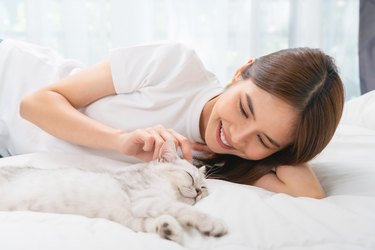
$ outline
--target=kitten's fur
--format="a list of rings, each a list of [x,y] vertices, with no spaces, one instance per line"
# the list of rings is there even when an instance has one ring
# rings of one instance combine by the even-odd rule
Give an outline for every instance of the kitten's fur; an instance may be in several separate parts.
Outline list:
[[[106,167],[91,170],[74,168],[46,169],[41,169],[30,167],[0,167],[0,210],[6,211],[25,210],[56,213],[78,214],[90,217],[99,217],[120,223],[136,231],[157,233],[163,238],[182,243],[183,228],[194,227],[205,235],[216,236],[222,236],[227,232],[222,223],[208,215],[195,209],[191,206],[207,194],[204,173],[185,160],[179,159],[173,142],[167,141],[161,148],[158,162],[144,163],[115,169]]]

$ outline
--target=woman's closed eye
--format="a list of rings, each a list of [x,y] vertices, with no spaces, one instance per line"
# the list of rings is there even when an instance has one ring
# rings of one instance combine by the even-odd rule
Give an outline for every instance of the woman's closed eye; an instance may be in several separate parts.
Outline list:
[[[240,110],[243,116],[247,119],[249,116],[246,112],[242,104],[241,100],[240,99],[239,106],[240,106]]]
[[[260,135],[257,135],[258,138],[260,142],[265,148],[269,149],[270,147],[266,145],[264,141]]]
[[[239,103],[241,113],[246,119],[250,117],[249,116],[245,110],[242,104],[241,99]],[[262,145],[263,146],[268,149],[271,148],[267,146],[261,136],[258,134],[257,136],[259,141]]]

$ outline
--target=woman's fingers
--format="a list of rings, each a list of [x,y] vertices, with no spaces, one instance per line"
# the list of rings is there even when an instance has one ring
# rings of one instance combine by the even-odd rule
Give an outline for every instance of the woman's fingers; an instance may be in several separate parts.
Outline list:
[[[198,143],[193,143],[192,145],[192,149],[197,151],[201,151],[211,153],[213,153],[207,145]]]
[[[161,125],[157,125],[148,131],[152,131],[152,133],[157,139],[156,138],[155,143],[154,154],[153,159],[157,159],[159,152],[160,149],[163,143],[168,140],[173,140],[176,146],[176,150],[180,146],[183,158],[189,161],[192,161],[192,158],[191,145],[188,139],[175,131],[172,129],[167,129],[165,128]]]
[[[148,161],[152,160],[152,156],[154,145],[154,138],[150,133],[143,129],[138,129],[130,133],[125,133],[123,134],[123,138],[121,144],[120,152],[127,155],[134,156],[144,161]]]
[[[177,140],[178,141],[178,145],[181,149],[182,154],[184,159],[188,160],[188,161],[192,162],[192,153],[191,144],[188,139],[175,131],[171,129],[169,131]]]
[[[161,137],[165,140],[163,141],[171,140],[173,141],[177,149],[179,146],[179,142],[175,135],[172,132],[174,131],[170,129],[164,129],[160,131],[160,133]]]
[[[159,130],[155,130],[157,129],[155,128],[149,128],[145,130],[150,134],[153,139],[153,143],[149,151],[153,150],[152,160],[156,160],[158,158],[160,149],[163,144],[165,141],[165,139],[161,134],[160,128],[157,128]]]
[[[192,149],[196,151],[204,152],[205,154],[204,158],[209,159],[209,158],[213,158],[215,155],[215,154],[207,145],[199,143],[193,143],[192,145]]]
[[[144,137],[143,145],[142,149],[146,152],[148,152],[152,150],[153,150],[154,146],[154,144],[155,138],[153,136],[149,135],[148,135]]]
[[[176,146],[176,149],[180,147],[182,154],[183,158],[189,161],[192,161],[192,152],[191,145],[187,138],[172,129],[167,129],[160,125],[144,129],[138,129],[129,134],[128,135],[126,140],[123,145],[123,153],[131,155],[147,161],[152,160],[156,160],[159,156],[159,152],[161,148],[165,141],[169,140],[173,140]]]

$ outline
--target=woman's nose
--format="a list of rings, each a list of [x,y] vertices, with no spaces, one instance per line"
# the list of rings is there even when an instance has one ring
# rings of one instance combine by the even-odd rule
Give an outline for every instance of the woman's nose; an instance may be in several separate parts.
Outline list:
[[[247,140],[248,142],[249,140],[254,133],[254,129],[250,126],[249,125],[247,126],[239,126],[231,132],[231,140],[235,147],[240,147],[246,144]]]

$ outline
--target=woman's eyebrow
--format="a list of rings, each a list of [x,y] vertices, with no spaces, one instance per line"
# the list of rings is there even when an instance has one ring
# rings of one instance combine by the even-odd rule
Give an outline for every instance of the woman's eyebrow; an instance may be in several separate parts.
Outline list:
[[[255,116],[253,103],[250,96],[246,93],[246,98],[248,107],[254,118],[254,120],[256,120]],[[267,134],[263,133],[270,143],[278,148],[281,148],[280,144],[278,143],[270,137]]]

